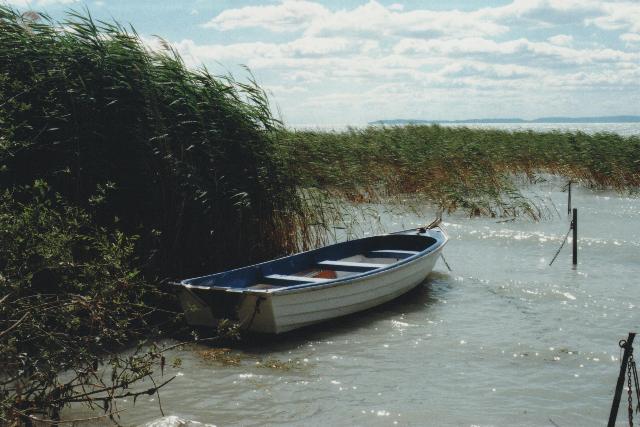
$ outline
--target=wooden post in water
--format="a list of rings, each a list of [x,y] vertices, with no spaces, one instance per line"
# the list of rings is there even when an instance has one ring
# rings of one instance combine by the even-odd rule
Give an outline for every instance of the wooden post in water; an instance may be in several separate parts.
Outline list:
[[[573,207],[573,215],[571,225],[573,232],[573,266],[577,265],[578,261],[577,262],[578,244],[578,218],[577,209]]]
[[[571,179],[568,183],[568,214],[572,213],[571,212],[571,186],[572,182]]]
[[[632,351],[632,347],[635,336],[635,333],[629,332],[628,338],[623,345],[621,340],[620,346],[624,348],[624,353],[621,365],[613,400],[607,427],[614,427],[615,425],[620,402],[629,357]]]

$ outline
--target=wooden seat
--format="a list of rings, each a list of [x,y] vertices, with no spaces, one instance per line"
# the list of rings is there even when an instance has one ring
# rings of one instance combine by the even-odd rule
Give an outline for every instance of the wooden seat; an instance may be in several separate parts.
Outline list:
[[[401,259],[410,257],[419,253],[418,251],[396,250],[375,250],[371,251],[367,254],[372,257],[383,258],[401,258]]]
[[[325,279],[309,277],[288,275],[272,274],[273,275],[263,276],[267,279],[274,280],[288,281],[292,282],[315,283],[323,283],[328,281],[331,279]]]
[[[388,264],[370,263],[362,262],[342,261],[327,260],[318,262],[318,265],[325,267],[332,267],[338,269],[344,269],[348,271],[351,269],[364,270],[371,270],[380,268],[388,266]]]
[[[274,285],[268,284],[258,284],[251,286],[247,289],[261,290],[265,290],[277,288],[281,288],[281,286]]]

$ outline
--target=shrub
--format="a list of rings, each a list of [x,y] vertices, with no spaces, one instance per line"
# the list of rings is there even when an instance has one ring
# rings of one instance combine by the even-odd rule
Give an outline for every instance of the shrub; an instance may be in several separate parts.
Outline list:
[[[136,267],[137,261],[134,254],[134,238],[117,231],[109,233],[104,229],[95,227],[87,214],[80,209],[65,205],[62,201],[47,197],[47,185],[40,180],[20,196],[27,200],[27,194],[36,194],[27,202],[19,202],[13,193],[6,191],[0,195],[0,346],[0,419],[7,421],[38,413],[54,417],[64,405],[74,401],[92,402],[84,394],[89,391],[94,403],[109,405],[104,396],[112,395],[126,384],[151,375],[153,362],[161,356],[155,351],[138,352],[129,358],[116,353],[134,340],[153,337],[155,331],[176,319],[171,313],[163,326],[153,318],[164,295],[144,281]],[[103,362],[110,366],[109,375],[104,375]]]

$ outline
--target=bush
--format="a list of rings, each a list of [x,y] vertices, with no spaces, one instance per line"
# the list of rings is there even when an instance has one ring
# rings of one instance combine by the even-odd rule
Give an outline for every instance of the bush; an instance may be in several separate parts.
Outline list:
[[[144,352],[127,359],[114,352],[136,339],[149,338],[162,325],[151,321],[163,296],[153,287],[145,283],[136,267],[137,261],[134,255],[134,238],[117,231],[110,233],[93,225],[89,216],[81,210],[47,197],[47,185],[40,180],[19,198],[27,199],[27,194],[37,194],[27,202],[18,202],[15,194],[7,191],[0,195],[0,351],[0,418],[6,421],[12,418],[22,418],[21,414],[41,413],[54,417],[62,406],[73,401],[84,401],[78,397],[88,390],[96,391],[92,396],[101,397],[110,386],[114,392],[121,384],[152,374],[151,363],[160,356],[153,352]],[[111,369],[111,384],[97,370],[105,360]],[[175,321],[173,313],[167,320]],[[98,398],[97,403],[107,402]]]

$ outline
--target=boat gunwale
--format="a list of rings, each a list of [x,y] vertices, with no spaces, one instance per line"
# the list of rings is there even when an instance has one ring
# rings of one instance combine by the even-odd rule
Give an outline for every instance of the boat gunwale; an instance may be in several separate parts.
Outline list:
[[[238,293],[250,295],[277,295],[330,288],[336,286],[350,284],[356,281],[395,270],[408,264],[421,259],[435,252],[439,251],[445,246],[449,239],[447,234],[439,226],[429,230],[424,233],[416,233],[418,235],[435,239],[434,243],[422,251],[381,268],[363,272],[359,274],[341,278],[329,279],[325,282],[319,283],[303,283],[296,285],[285,286],[271,289],[251,289],[248,287],[239,287],[235,288],[231,287],[195,285],[186,282],[209,277],[216,274],[229,273],[249,267],[257,267],[271,263],[280,260],[312,252],[318,249],[309,250],[263,262],[226,271],[187,279],[171,283],[174,285],[190,289],[196,289],[213,291]],[[407,233],[418,229],[411,229],[398,232],[385,234],[380,236],[399,235],[412,235]],[[431,234],[433,232],[438,233],[438,235]]]

